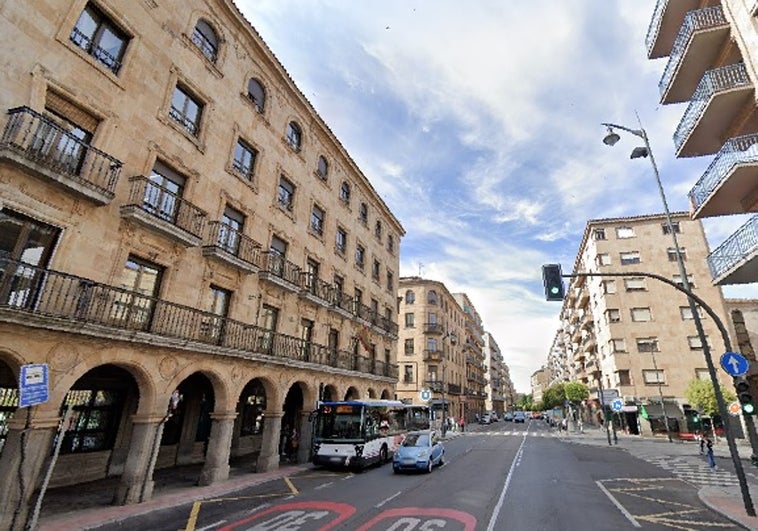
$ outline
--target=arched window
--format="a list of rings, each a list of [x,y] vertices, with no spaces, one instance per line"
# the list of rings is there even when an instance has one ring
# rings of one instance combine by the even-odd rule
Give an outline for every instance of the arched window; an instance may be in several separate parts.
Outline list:
[[[302,133],[300,128],[298,124],[293,121],[288,124],[286,138],[287,142],[294,151],[300,151],[301,147],[302,139]]]
[[[437,295],[436,291],[432,290],[431,289],[428,293],[427,298],[427,302],[430,304],[437,304]]]
[[[405,300],[406,304],[414,304],[415,302],[415,294],[412,290],[408,290],[405,294]]]
[[[323,155],[319,157],[317,167],[317,173],[322,179],[326,179],[328,172],[328,163],[325,157]]]
[[[350,190],[350,185],[345,181],[343,181],[340,188],[340,199],[345,203],[349,203],[351,191]]]
[[[192,36],[192,41],[211,62],[215,63],[218,55],[218,38],[216,33],[210,24],[205,19],[200,19],[195,27]]]
[[[248,91],[247,96],[252,102],[257,112],[262,114],[265,108],[266,98],[265,91],[261,83],[257,79],[251,78],[248,83]]]

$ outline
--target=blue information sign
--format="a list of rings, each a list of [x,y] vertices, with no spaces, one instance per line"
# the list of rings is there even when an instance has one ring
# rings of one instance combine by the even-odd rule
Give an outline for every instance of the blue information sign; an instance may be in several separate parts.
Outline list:
[[[611,405],[611,409],[615,412],[619,412],[622,410],[624,403],[621,399],[617,398],[612,401]]]
[[[49,398],[49,381],[48,377],[49,373],[47,364],[29,364],[21,366],[19,382],[19,407],[27,407],[42,403],[47,402]]]
[[[730,376],[737,377],[746,374],[749,369],[749,361],[741,354],[733,352],[726,352],[721,356],[720,361],[721,366]]]

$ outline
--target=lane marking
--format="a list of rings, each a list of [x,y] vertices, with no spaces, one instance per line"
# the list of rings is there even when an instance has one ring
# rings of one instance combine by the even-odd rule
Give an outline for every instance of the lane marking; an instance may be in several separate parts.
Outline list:
[[[611,493],[602,483],[599,479],[595,482],[599,487],[626,518],[631,522],[634,527],[641,527],[641,525],[623,506]]]
[[[221,524],[227,523],[226,522],[226,520],[220,520],[202,528],[199,528],[195,531],[206,531],[212,529]]]
[[[512,478],[515,468],[520,461],[524,446],[527,439],[525,434],[512,462],[511,466],[498,500],[487,527],[487,531],[492,531],[495,529],[495,525],[501,509],[503,505],[505,496]]]
[[[375,505],[375,508],[379,508],[381,507],[398,496],[402,494],[402,491],[399,491],[382,501]]]
[[[284,481],[290,489],[293,495],[298,495],[299,493],[298,489],[296,488],[292,482],[289,477],[285,476],[283,479]]]

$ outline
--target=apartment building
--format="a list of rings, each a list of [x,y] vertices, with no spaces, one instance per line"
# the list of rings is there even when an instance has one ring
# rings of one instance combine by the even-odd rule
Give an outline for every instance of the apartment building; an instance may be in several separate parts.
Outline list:
[[[547,367],[543,366],[532,374],[530,378],[532,397],[533,404],[538,405],[542,400],[544,391],[550,387],[550,373]]]
[[[470,422],[485,412],[485,403],[486,395],[485,388],[487,367],[485,363],[484,352],[484,329],[481,317],[467,294],[463,293],[457,293],[452,295],[464,311],[464,325],[465,339],[463,343],[464,358],[466,365],[466,421]]]
[[[621,417],[625,427],[632,432],[664,429],[662,402],[672,430],[685,429],[685,412],[689,405],[684,395],[689,382],[696,378],[710,379],[701,343],[686,296],[668,284],[636,273],[654,273],[681,285],[681,280],[669,226],[665,216],[660,214],[633,217],[589,220],[585,229],[574,266],[574,273],[613,274],[624,276],[573,277],[569,283],[562,310],[562,338],[555,340],[553,351],[564,351],[570,380],[586,383],[598,405],[601,394],[621,397],[625,404]],[[691,288],[717,315],[722,323],[728,323],[729,314],[719,286],[712,285],[706,259],[708,248],[701,221],[691,219],[687,213],[678,212],[671,215],[672,223],[686,267]],[[712,353],[722,352],[723,339],[716,322],[701,311],[702,321]],[[731,380],[724,371],[718,371],[720,380],[728,386]],[[642,409],[651,422],[641,422]]]
[[[497,413],[498,417],[501,417],[506,409],[506,401],[508,385],[506,379],[506,374],[503,369],[507,366],[504,361],[502,353],[495,339],[490,332],[486,331],[483,334],[483,350],[486,370],[485,375],[485,411],[493,411]]]
[[[200,485],[225,479],[235,464],[260,472],[279,466],[281,440],[297,430],[302,441],[310,435],[308,415],[319,399],[395,398],[399,245],[405,231],[363,173],[232,0],[186,0],[178,10],[173,3],[63,0],[55,2],[4,2],[0,8],[2,108],[0,164],[0,478],[23,477],[23,482],[8,481],[0,493],[0,528],[22,528],[62,415],[70,408],[77,416],[65,433],[51,485],[69,485],[109,476],[121,477],[113,499],[118,503],[137,503],[151,498],[153,468],[201,462]],[[19,372],[28,364],[42,364],[49,377],[48,401],[19,411]],[[308,444],[300,444],[298,460],[308,460]]]
[[[432,391],[431,404],[438,420],[442,418],[443,407],[447,405],[445,415],[457,418],[464,417],[466,404],[465,396],[466,368],[464,351],[465,317],[462,309],[443,283],[414,276],[410,277],[401,277],[398,284],[399,318],[398,344],[399,348],[397,359],[399,378],[397,385],[397,399],[414,404],[425,403],[420,392],[425,389]]]

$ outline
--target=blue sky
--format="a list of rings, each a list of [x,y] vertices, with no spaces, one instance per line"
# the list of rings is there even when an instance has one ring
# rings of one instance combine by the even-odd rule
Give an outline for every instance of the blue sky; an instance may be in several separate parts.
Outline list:
[[[467,292],[502,351],[518,392],[530,392],[530,375],[544,364],[559,322],[560,303],[545,302],[541,280],[541,264],[557,262],[571,270],[587,219],[660,213],[662,206],[649,161],[628,159],[637,139],[627,134],[613,149],[602,144],[604,121],[638,129],[636,111],[651,141],[671,211],[688,210],[687,194],[713,158],[675,159],[672,136],[687,104],[659,105],[658,83],[667,59],[647,60],[644,40],[656,0],[487,0],[464,2],[457,0],[236,0],[241,9],[404,226],[407,233],[401,243],[401,276],[417,275],[444,282],[451,292]],[[746,220],[741,216],[704,221],[711,249],[716,247]],[[758,291],[740,287],[724,289],[726,297],[758,296]]]

